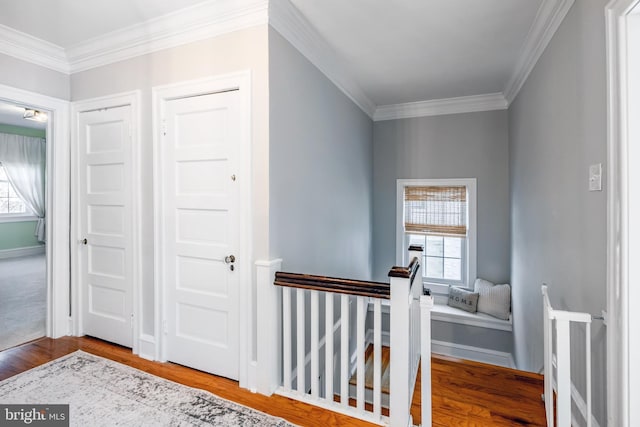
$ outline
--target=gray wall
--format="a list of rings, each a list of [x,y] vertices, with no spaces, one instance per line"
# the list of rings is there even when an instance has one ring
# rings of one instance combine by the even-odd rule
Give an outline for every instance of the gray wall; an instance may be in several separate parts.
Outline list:
[[[510,239],[507,111],[491,111],[375,122],[374,128],[374,195],[373,214],[374,280],[387,281],[387,272],[396,262],[396,180],[403,178],[477,178],[477,276],[499,283],[510,283]],[[471,327],[452,323],[432,322],[433,339],[481,347],[511,353],[512,343],[511,332]]]
[[[0,54],[0,84],[9,86],[65,100],[70,100],[70,79],[69,75],[48,69],[4,54]]]
[[[386,281],[388,270],[396,263],[396,179],[441,178],[477,178],[477,276],[494,282],[509,283],[510,271],[508,152],[508,131],[506,111],[491,111],[375,122],[374,128],[374,207],[373,214],[374,280]]]
[[[270,187],[270,258],[282,258],[285,271],[369,280],[371,273],[372,139],[372,121],[330,81],[275,30],[269,29],[269,105]]]
[[[509,110],[509,124],[512,215],[512,267],[515,356],[518,368],[538,372],[543,365],[541,300],[540,287],[543,281],[550,285],[551,303],[561,309],[598,313],[605,308],[606,236],[606,181],[602,192],[588,192],[588,166],[594,163],[602,163],[606,177],[606,94],[604,8],[607,0],[576,1]],[[605,331],[597,320],[592,331],[594,394],[594,408],[601,425],[605,425]],[[573,345],[577,369],[584,354],[579,338]],[[585,396],[580,375],[575,371],[574,381],[580,392]]]

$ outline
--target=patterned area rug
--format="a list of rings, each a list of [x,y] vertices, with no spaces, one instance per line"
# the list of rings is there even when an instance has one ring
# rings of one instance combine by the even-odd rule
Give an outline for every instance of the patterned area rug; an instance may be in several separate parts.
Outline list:
[[[78,351],[0,382],[0,401],[4,404],[70,404],[70,426],[251,426],[288,427],[293,425],[283,420],[218,397],[208,392],[181,385],[113,361]]]

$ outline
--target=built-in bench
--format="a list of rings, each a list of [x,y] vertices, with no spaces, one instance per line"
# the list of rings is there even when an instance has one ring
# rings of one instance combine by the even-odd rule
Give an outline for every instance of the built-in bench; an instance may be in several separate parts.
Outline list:
[[[471,326],[473,326],[508,331],[512,331],[512,315],[508,320],[504,320],[482,313],[470,313],[460,309],[448,306],[448,305],[436,302],[436,303],[432,309],[432,320],[445,322],[456,323]]]

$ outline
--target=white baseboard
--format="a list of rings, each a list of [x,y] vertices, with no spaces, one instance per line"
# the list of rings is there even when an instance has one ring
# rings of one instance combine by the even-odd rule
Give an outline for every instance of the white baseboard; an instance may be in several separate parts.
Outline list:
[[[138,350],[139,348],[138,356],[145,359],[153,361],[157,360],[155,352],[156,348],[155,339],[153,336],[146,334],[141,334],[138,341]]]
[[[515,368],[514,359],[510,353],[494,350],[464,345],[441,341],[432,340],[432,352],[438,354],[495,365],[510,368]]]
[[[35,255],[44,254],[45,252],[45,245],[38,245],[36,246],[26,247],[10,249],[0,250],[0,259],[4,259],[20,257]]]

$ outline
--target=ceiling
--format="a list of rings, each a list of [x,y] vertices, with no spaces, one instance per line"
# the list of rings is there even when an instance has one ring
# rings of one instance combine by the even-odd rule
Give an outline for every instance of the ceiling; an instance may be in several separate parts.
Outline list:
[[[502,92],[510,78],[542,0],[393,0],[326,0],[320,1],[290,0],[344,61],[348,69],[374,104],[383,105]]]
[[[374,107],[489,94],[502,94],[509,85],[529,47],[534,30],[542,12],[567,0],[395,0],[391,3],[387,0],[276,0],[292,5],[312,32],[318,35],[358,89]],[[83,0],[0,0],[0,24],[4,25],[54,44],[66,51],[111,32],[135,25],[200,4],[208,4],[214,13],[236,3],[250,4],[267,3],[265,0]]]
[[[36,129],[46,129],[48,123],[24,119],[23,116],[25,109],[22,107],[10,104],[0,102],[0,124],[10,125]]]

